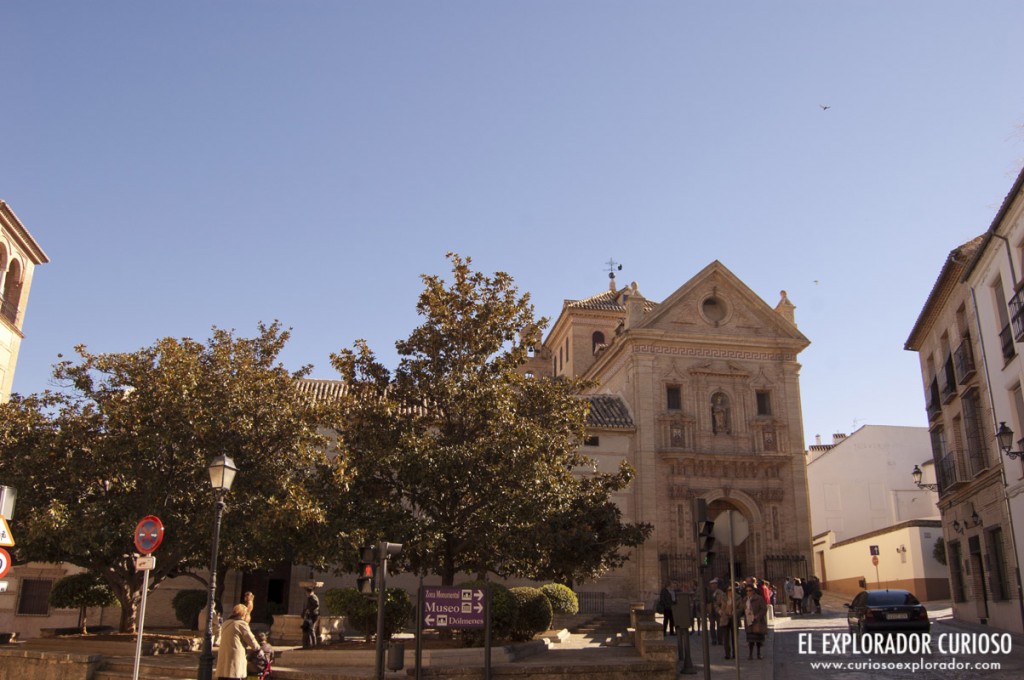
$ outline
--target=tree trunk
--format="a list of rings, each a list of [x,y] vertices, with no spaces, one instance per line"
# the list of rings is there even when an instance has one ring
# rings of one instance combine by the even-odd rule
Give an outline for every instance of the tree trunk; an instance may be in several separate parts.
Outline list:
[[[86,617],[86,606],[80,606],[78,626],[81,634],[85,635],[87,634]]]

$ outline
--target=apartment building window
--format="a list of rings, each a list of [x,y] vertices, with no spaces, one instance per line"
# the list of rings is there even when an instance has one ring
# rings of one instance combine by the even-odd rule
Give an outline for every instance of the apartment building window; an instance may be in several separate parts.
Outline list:
[[[1010,594],[1008,578],[1008,567],[1006,560],[1001,526],[986,530],[986,541],[988,549],[986,559],[990,580],[990,588],[993,600],[1006,600],[1010,598]]]
[[[52,586],[52,580],[34,579],[22,579],[19,590],[20,591],[17,611],[18,615],[34,615],[45,616],[49,614],[49,598]]]
[[[756,392],[757,412],[757,416],[772,416],[771,401],[771,395],[770,391],[764,390],[759,390]]]
[[[1009,314],[1001,277],[997,277],[992,285],[993,301],[997,318],[1001,329],[1000,336],[1003,358],[1008,362],[1016,356],[1016,352],[1014,342],[1014,335],[1011,327]]]
[[[599,436],[592,435],[586,437],[584,441],[584,445],[590,447],[597,447],[600,443]]]
[[[977,389],[973,389],[962,398],[962,407],[964,431],[969,464],[972,476],[978,474],[987,468],[986,442],[982,430],[982,410],[979,395]]]
[[[964,589],[962,555],[961,545],[959,541],[952,541],[947,544],[947,556],[953,600],[957,602],[964,602],[966,599]]]
[[[669,410],[681,410],[681,390],[679,386],[675,385],[671,385],[666,387],[666,408]]]

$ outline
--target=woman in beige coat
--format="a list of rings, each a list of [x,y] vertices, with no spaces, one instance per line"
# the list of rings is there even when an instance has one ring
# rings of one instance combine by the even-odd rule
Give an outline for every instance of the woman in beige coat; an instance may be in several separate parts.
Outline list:
[[[246,648],[253,649],[259,649],[259,644],[252,633],[246,619],[248,612],[246,605],[238,604],[233,609],[230,617],[224,623],[221,629],[216,669],[216,676],[221,680],[244,680],[247,675],[247,665]]]

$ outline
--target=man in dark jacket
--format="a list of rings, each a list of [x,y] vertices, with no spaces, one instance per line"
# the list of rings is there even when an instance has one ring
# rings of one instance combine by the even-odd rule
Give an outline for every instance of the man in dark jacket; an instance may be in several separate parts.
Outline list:
[[[319,615],[319,602],[318,598],[315,594],[313,587],[307,587],[307,597],[302,612],[303,648],[307,649],[315,647],[317,643],[317,631]]]

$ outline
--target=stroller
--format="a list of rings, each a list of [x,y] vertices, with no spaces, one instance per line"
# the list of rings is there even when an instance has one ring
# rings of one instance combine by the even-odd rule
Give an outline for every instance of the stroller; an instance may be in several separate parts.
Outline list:
[[[272,677],[272,655],[267,655],[261,650],[255,650],[248,655],[248,671],[247,680],[270,680]]]

